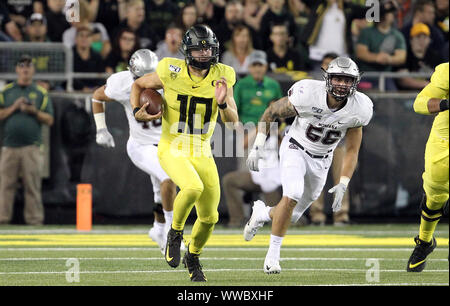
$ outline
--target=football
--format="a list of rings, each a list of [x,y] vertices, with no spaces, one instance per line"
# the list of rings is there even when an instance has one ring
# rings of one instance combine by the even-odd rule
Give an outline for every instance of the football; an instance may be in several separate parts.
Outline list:
[[[161,110],[163,102],[163,98],[161,94],[157,91],[149,88],[142,91],[140,95],[140,105],[141,107],[148,102],[149,102],[149,104],[146,109],[147,113],[151,115],[153,115],[158,114]]]

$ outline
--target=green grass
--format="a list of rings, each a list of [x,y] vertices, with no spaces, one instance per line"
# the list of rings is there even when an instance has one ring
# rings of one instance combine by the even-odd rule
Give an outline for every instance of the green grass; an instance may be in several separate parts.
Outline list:
[[[449,224],[440,224],[435,231],[439,247],[429,256],[427,268],[421,273],[405,273],[406,262],[414,247],[413,238],[418,232],[418,225],[356,225],[344,227],[292,227],[284,240],[281,256],[282,273],[278,275],[265,275],[262,268],[269,241],[270,226],[264,227],[252,242],[244,242],[241,230],[228,230],[218,225],[200,259],[209,282],[201,284],[190,283],[186,269],[181,265],[175,269],[168,267],[156,245],[147,236],[148,226],[95,226],[91,232],[79,233],[71,226],[48,226],[42,227],[0,226],[0,285],[17,286],[49,285],[54,286],[78,285],[85,286],[117,286],[121,285],[132,286],[284,286],[319,285],[449,285],[448,254]],[[68,282],[66,277],[74,267],[68,259],[76,259],[79,264],[79,282]],[[188,240],[191,228],[187,227],[185,231]],[[378,280],[373,272],[376,267],[379,271]]]

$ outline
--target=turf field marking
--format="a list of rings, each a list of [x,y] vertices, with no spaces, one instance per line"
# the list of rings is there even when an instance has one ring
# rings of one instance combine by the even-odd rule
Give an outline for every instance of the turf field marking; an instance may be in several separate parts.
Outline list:
[[[288,234],[301,235],[312,235],[317,234],[324,235],[328,234],[347,235],[349,234],[370,236],[371,235],[379,235],[383,236],[400,235],[413,236],[417,234],[417,229],[393,230],[353,230],[349,227],[348,229],[337,229],[331,226],[327,229],[310,230],[304,229],[290,229]],[[0,230],[0,235],[7,234],[25,234],[29,235],[50,234],[80,234],[80,232],[75,229],[8,229],[4,230]],[[84,233],[87,235],[104,234],[145,234],[149,231],[146,229],[141,230],[133,229],[113,229],[109,230],[99,229],[93,229],[92,231]],[[243,227],[242,229],[231,229],[233,230],[221,229],[215,230],[213,234],[222,234],[226,235],[229,234],[242,235],[243,231]],[[435,233],[438,236],[448,235],[448,230],[436,230]],[[266,228],[259,231],[264,234],[270,234],[270,228]]]
[[[42,257],[6,258],[0,258],[0,261],[39,261],[62,260],[67,260],[72,258],[76,258],[79,260],[102,260],[106,261],[125,260],[141,260],[146,261],[159,260],[163,260],[163,257],[95,257],[78,257]],[[335,258],[311,257],[307,258],[295,257],[290,257],[286,258],[281,258],[280,261],[364,261],[368,258]],[[264,260],[266,257],[255,257],[251,258],[247,257],[202,257],[201,260],[219,261],[255,261]],[[376,258],[372,257],[369,259],[374,259],[382,261],[406,261],[406,259],[398,258]],[[428,261],[432,261],[447,262],[449,259],[428,259]]]
[[[79,271],[80,274],[123,274],[146,273],[186,273],[187,271],[183,269],[176,270],[172,269],[170,270],[131,270],[123,271],[125,270],[111,271]],[[333,268],[284,268],[283,271],[291,271],[314,272],[353,272],[358,273],[362,272],[366,273],[368,271],[365,269],[355,269]],[[20,271],[18,272],[0,272],[0,275],[17,275],[40,274],[66,274],[68,271]],[[244,269],[241,268],[239,269],[234,268],[230,269],[223,268],[221,269],[203,269],[203,271],[208,272],[235,272],[239,271],[246,272],[251,272],[258,271],[262,272],[262,269],[250,269],[252,268]],[[450,271],[447,269],[437,269],[435,270],[425,270],[420,273],[447,273]],[[393,273],[408,273],[404,270],[392,269],[384,270],[380,270],[380,272]]]
[[[32,248],[22,248],[18,247],[16,248],[0,248],[0,252],[9,251],[48,251],[52,252],[57,251],[133,251],[141,251],[145,252],[150,251],[156,251],[160,252],[160,249],[155,247],[151,248],[146,247],[138,248],[108,247],[81,247],[77,248],[71,247],[64,248],[60,247],[52,247],[44,248],[40,247]],[[411,252],[413,248],[349,248],[311,248],[307,247],[303,248],[288,247],[281,250],[283,251],[296,251],[300,252],[319,251],[329,251],[333,252],[338,251],[365,252],[396,252],[400,251]],[[255,247],[244,247],[238,248],[234,247],[212,248],[205,247],[204,251],[217,251],[221,252],[226,251],[267,251],[268,245],[267,246]],[[436,252],[444,251],[448,252],[448,248],[444,246],[440,247],[439,246],[433,251]]]

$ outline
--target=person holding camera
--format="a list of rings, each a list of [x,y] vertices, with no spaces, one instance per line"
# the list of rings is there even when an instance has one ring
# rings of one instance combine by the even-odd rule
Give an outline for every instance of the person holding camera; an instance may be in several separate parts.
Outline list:
[[[8,224],[12,218],[14,199],[19,178],[21,178],[23,184],[25,201],[24,214],[25,222],[30,225],[42,225],[44,221],[44,211],[41,194],[41,170],[43,161],[41,151],[42,140],[41,131],[42,124],[50,126],[54,123],[52,103],[46,90],[33,81],[35,70],[32,58],[24,54],[16,63],[17,80],[5,86],[0,93],[0,121],[3,125],[2,149],[0,159],[0,224]]]

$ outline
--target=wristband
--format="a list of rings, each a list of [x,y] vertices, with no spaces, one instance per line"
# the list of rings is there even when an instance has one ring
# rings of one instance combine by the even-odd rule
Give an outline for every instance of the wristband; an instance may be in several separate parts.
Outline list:
[[[444,99],[440,101],[440,111],[444,111],[449,109],[449,103],[448,99]]]
[[[133,110],[133,114],[135,117],[135,115],[140,109],[140,107],[135,107]]]
[[[218,104],[218,107],[223,110],[227,108],[227,103],[222,103],[224,104]]]
[[[345,176],[341,176],[340,181],[340,183],[344,184],[346,187],[348,186],[350,179],[349,177]]]
[[[255,139],[253,146],[254,148],[259,147],[263,147],[266,141],[267,135],[259,131]]]
[[[105,113],[103,112],[99,113],[95,113],[94,116],[94,120],[96,125],[97,131],[101,129],[105,129],[107,128],[105,118]]]

